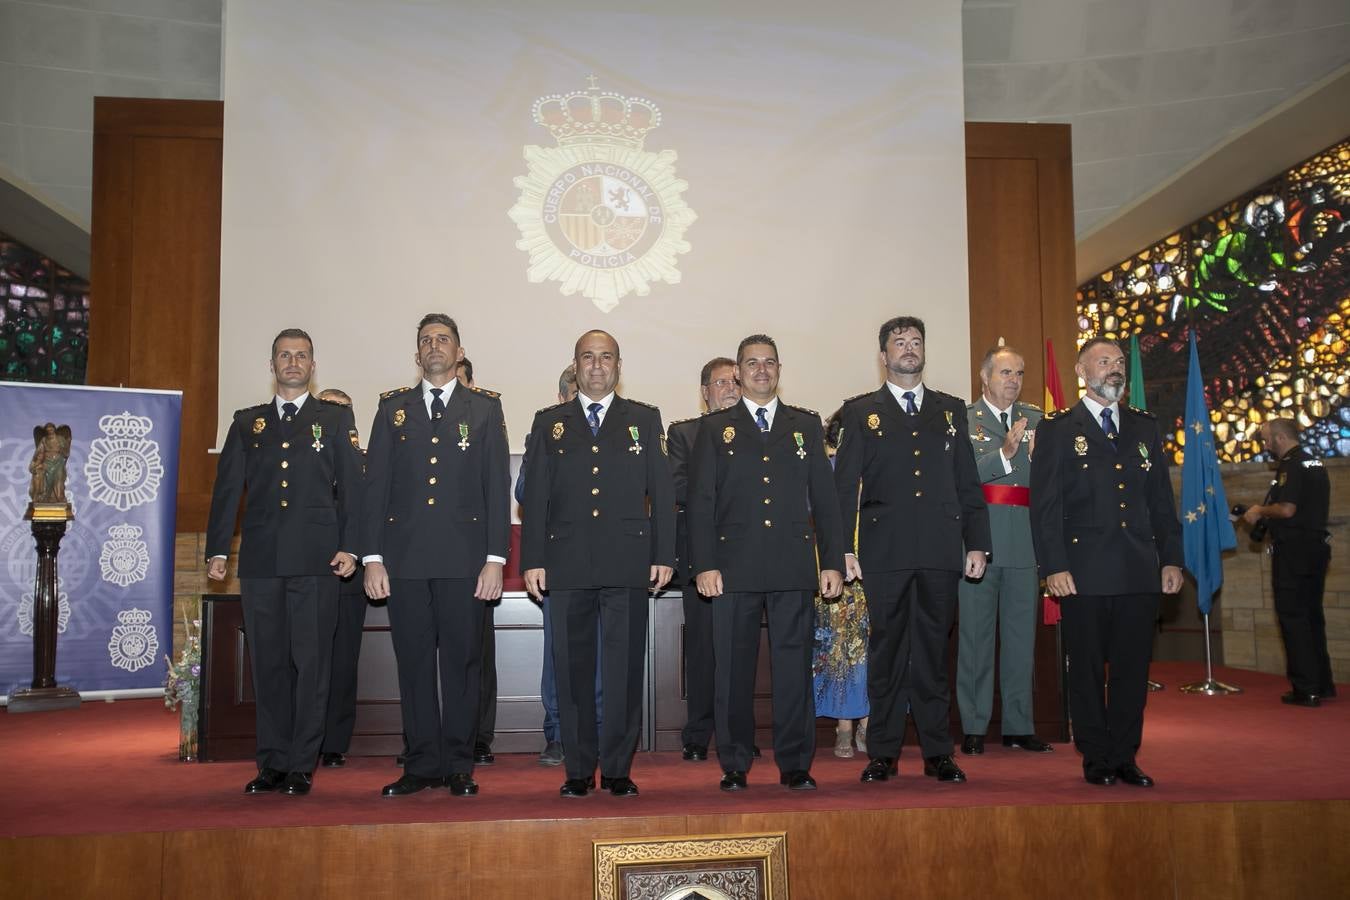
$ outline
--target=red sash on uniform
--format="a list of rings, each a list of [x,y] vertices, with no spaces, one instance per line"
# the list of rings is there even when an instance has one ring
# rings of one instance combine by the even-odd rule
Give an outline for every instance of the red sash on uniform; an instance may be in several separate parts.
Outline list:
[[[983,484],[982,487],[984,496],[988,504],[1020,506],[1029,507],[1030,493],[1028,487],[1023,486],[992,484]]]

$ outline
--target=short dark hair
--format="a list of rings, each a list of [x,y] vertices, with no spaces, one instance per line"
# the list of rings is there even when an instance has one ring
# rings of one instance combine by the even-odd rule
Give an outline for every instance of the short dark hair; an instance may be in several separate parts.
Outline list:
[[[1001,353],[1008,353],[1022,359],[1025,364],[1025,356],[1013,347],[1006,345],[992,346],[984,355],[980,367],[980,372],[987,377],[992,373],[992,366],[994,358]]]
[[[456,344],[461,344],[459,329],[455,321],[449,316],[443,313],[427,313],[418,324],[417,333],[419,337],[422,330],[430,324],[440,324],[445,326],[449,329],[455,340]]]
[[[350,396],[343,390],[336,388],[326,388],[318,393],[319,399],[328,400],[341,403],[344,405],[351,406],[353,402]]]
[[[463,357],[457,364],[457,369],[463,369],[466,378],[469,383],[474,383],[474,372],[473,365],[468,357]]]
[[[570,387],[577,384],[576,367],[574,362],[568,365],[562,372],[559,377],[558,384],[558,394],[565,397],[569,392]]]
[[[710,384],[711,375],[714,369],[725,366],[736,366],[736,361],[728,358],[719,356],[710,360],[702,367],[700,375],[700,382],[701,386],[706,386]]]
[[[1092,348],[1099,345],[1108,345],[1115,348],[1118,352],[1122,349],[1117,341],[1104,337],[1098,336],[1090,339],[1079,348],[1076,359],[1081,361],[1085,354]]]
[[[743,352],[747,346],[758,344],[769,345],[773,350],[775,359],[778,359],[778,349],[773,338],[765,334],[753,334],[742,339],[738,346],[736,361],[737,365],[742,358]]]
[[[1278,433],[1296,444],[1300,442],[1300,433],[1296,421],[1292,418],[1282,416],[1269,419],[1263,424],[1273,433]]]
[[[314,348],[314,344],[309,334],[303,330],[298,328],[287,328],[279,332],[272,342],[271,357],[275,358],[278,343],[283,339],[303,339],[309,343],[311,355],[313,355]]]
[[[888,338],[893,333],[912,328],[918,331],[922,339],[926,340],[926,332],[924,323],[921,319],[911,316],[899,316],[888,320],[880,326],[878,335],[879,349],[884,352]]]
[[[825,427],[825,441],[830,447],[838,449],[839,441],[843,426],[842,421],[842,407],[832,414],[827,421]]]

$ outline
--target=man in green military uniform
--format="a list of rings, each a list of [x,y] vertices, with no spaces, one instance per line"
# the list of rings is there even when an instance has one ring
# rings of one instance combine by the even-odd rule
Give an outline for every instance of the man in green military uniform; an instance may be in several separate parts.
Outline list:
[[[1053,749],[1034,735],[1032,689],[1036,606],[1039,585],[1029,519],[1030,456],[1034,451],[1035,429],[1043,412],[1036,406],[1019,400],[1025,371],[1024,358],[1010,347],[995,347],[985,354],[981,368],[982,396],[967,407],[969,433],[988,510],[993,549],[992,561],[980,580],[963,579],[959,586],[959,639],[957,665],[957,699],[965,735],[961,750],[967,755],[983,754],[985,734],[992,711],[996,625],[1000,644],[999,684],[1002,703],[1001,728],[1004,745],[1034,752],[1049,752]]]

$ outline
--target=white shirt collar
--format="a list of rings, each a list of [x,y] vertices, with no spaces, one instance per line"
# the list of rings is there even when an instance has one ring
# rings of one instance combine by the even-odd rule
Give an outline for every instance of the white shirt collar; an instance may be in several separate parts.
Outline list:
[[[763,404],[758,403],[743,395],[741,400],[749,412],[752,418],[754,418],[757,410],[763,407],[766,411],[766,419],[771,430],[779,403],[779,398],[775,395],[771,400]]]
[[[584,415],[589,416],[589,408],[592,403],[600,403],[601,409],[597,411],[597,418],[602,423],[616,395],[612,390],[604,397],[598,400],[592,400],[582,393],[578,392],[576,400],[580,405]]]
[[[307,392],[292,400],[287,400],[277,393],[274,403],[279,417],[284,418],[285,414],[282,407],[286,403],[292,403],[296,406],[297,411],[302,408],[309,395]]]
[[[1121,421],[1119,413],[1119,403],[1113,403],[1108,406],[1103,406],[1085,394],[1082,396],[1082,402],[1092,415],[1093,419],[1100,425],[1101,421],[1101,413],[1103,409],[1110,409],[1112,414],[1112,419],[1118,432],[1121,426]]]
[[[1016,401],[1006,409],[1000,409],[991,402],[982,393],[981,398],[986,407],[993,412],[995,418],[998,419],[1002,415],[1006,413],[1009,418],[1009,426],[1011,426],[1012,418],[1012,411]]]
[[[907,389],[894,384],[888,380],[885,383],[892,393],[899,404],[902,410],[907,409],[906,401],[903,396],[906,391],[913,391],[916,408],[922,409],[925,390],[924,386],[922,382],[913,388]]]
[[[429,417],[432,415],[431,410],[431,404],[435,398],[431,391],[436,387],[424,378],[421,383],[422,398]],[[443,403],[447,403],[452,395],[458,384],[458,379],[451,379],[448,383],[441,388],[442,392],[441,399]]]

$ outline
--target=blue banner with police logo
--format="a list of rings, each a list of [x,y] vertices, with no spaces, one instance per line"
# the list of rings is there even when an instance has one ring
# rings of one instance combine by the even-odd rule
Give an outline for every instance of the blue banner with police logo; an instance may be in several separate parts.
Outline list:
[[[163,687],[165,655],[172,651],[173,570],[181,392],[27,384],[0,382],[0,694],[30,685],[33,675],[33,614],[37,553],[30,522],[23,520],[34,484],[52,484],[64,463],[66,496],[75,514],[61,542],[58,558],[58,632],[56,658],[56,681],[80,691],[139,691]]]

